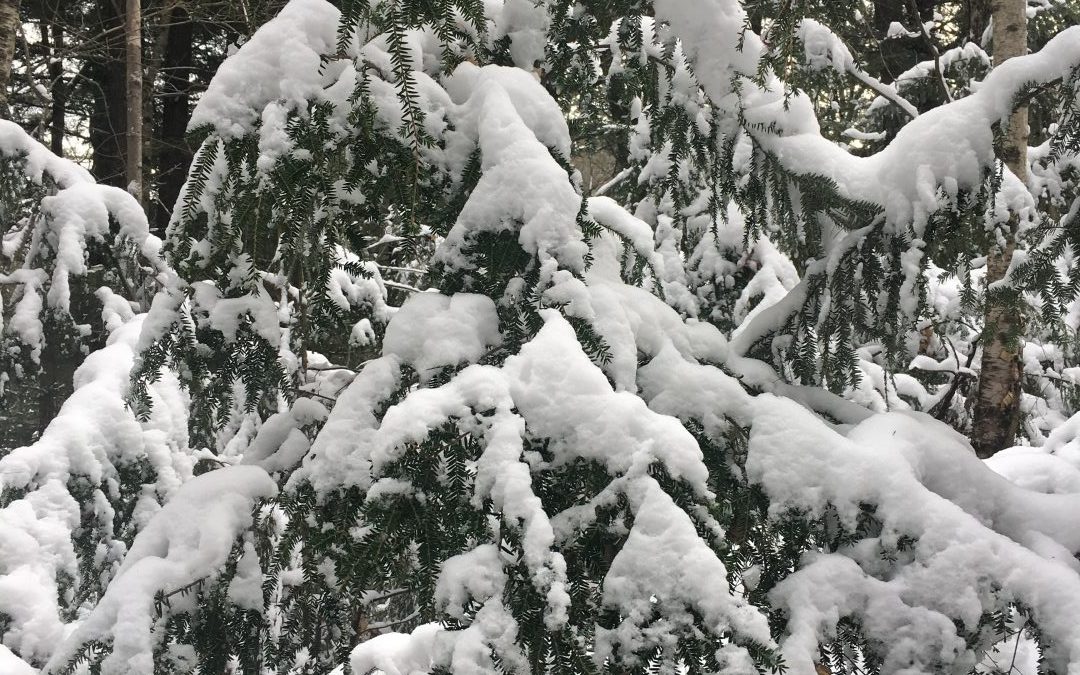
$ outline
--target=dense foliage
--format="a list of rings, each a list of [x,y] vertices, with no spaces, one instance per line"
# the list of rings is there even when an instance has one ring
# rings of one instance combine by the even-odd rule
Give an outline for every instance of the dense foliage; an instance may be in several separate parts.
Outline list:
[[[442,673],[1072,672],[1080,661],[1080,554],[1076,248],[1080,243],[1080,28],[1071,2],[1030,3],[1030,54],[996,65],[976,3],[750,2],[731,0],[423,2],[292,0],[221,65],[190,119],[199,144],[162,240],[131,196],[53,154],[13,123],[0,121],[4,326],[0,386],[39,378],[55,353],[84,349],[71,396],[35,442],[0,454],[0,671],[18,673]],[[1024,424],[1015,446],[982,463],[968,444],[985,305],[992,297],[1023,317]],[[1026,182],[998,159],[1003,129],[1016,106],[1029,105],[1032,131]],[[1004,281],[985,284],[987,254],[1014,235],[1018,253]]]

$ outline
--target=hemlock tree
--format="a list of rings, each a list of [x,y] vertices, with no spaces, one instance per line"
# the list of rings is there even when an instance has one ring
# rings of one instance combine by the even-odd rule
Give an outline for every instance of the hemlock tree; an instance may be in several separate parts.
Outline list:
[[[807,17],[766,22],[768,48],[735,0],[634,3],[348,3],[341,12],[322,0],[294,0],[224,64],[192,118],[205,135],[168,231],[164,257],[129,194],[99,186],[12,127],[0,127],[10,186],[35,189],[12,237],[38,242],[11,283],[20,288],[7,353],[32,364],[43,309],[77,326],[63,292],[98,236],[140,261],[154,298],[136,315],[141,285],[99,292],[109,345],[91,354],[76,376],[76,392],[38,442],[0,458],[0,539],[26,555],[0,555],[1,666],[11,672],[678,672],[971,672],[1032,668],[1069,673],[1080,660],[1077,498],[1076,421],[1056,425],[1027,473],[1008,463],[994,465],[1024,488],[990,472],[956,431],[924,414],[886,409],[935,405],[953,394],[889,374],[899,364],[932,362],[925,321],[964,312],[937,300],[974,289],[978,255],[963,240],[984,241],[1038,210],[1031,192],[996,160],[993,132],[1032,91],[1060,94],[1056,128],[1038,175],[1074,206],[1006,282],[1037,279],[1049,320],[1076,294],[1072,281],[1080,28],[1068,28],[1038,51],[997,66],[964,97],[911,117],[882,149],[861,157],[823,137],[812,97],[778,79],[792,59],[857,77],[886,101],[865,113],[874,122],[881,104],[905,109],[900,90],[868,76],[832,31]],[[582,197],[567,117],[594,116],[584,128],[622,125],[628,173],[600,196]],[[588,98],[597,81],[610,89],[606,112]]]
[[[985,205],[995,187],[988,185],[947,208],[932,208],[933,236],[911,230],[899,238],[920,242],[923,281],[914,280],[892,263],[907,244],[896,239],[887,220],[860,236],[859,274],[840,272],[827,291],[811,292],[802,314],[756,349],[785,369],[787,378],[822,385],[880,410],[897,406],[926,410],[973,435],[997,429],[998,441],[982,443],[986,452],[1014,443],[1020,421],[1022,436],[1040,444],[1060,413],[1071,415],[1072,380],[1059,374],[1076,362],[1071,350],[1075,326],[1057,319],[1072,297],[1049,267],[1039,281],[1024,280],[1021,286],[1043,297],[1025,297],[1015,285],[988,282],[994,292],[983,294],[986,253],[1001,246],[980,227]],[[783,173],[745,163],[755,139],[726,133],[730,147],[717,151],[702,88],[687,70],[677,45],[668,62],[650,24],[640,32],[624,23],[602,39],[617,46],[606,76],[624,91],[656,69],[659,86],[636,85],[644,110],[630,144],[644,163],[640,182],[649,188],[635,210],[661,234],[671,231],[670,244],[707,273],[720,274],[719,297],[743,306],[764,294],[755,311],[762,311],[792,287],[785,263],[770,255],[772,273],[750,281],[760,261],[742,252],[741,221],[727,237],[700,224],[726,220],[725,200],[733,197],[758,240],[744,242],[750,251],[775,242],[800,272],[825,257],[829,233],[817,242],[813,227],[790,227],[819,206],[817,196],[837,177],[843,198],[847,172],[834,165],[796,177],[805,184],[819,182],[818,189],[803,189],[795,196],[765,189],[769,176]],[[888,85],[869,74],[874,55],[854,54],[821,21],[852,28],[864,19],[837,4],[824,7],[780,7],[768,28],[771,48],[764,56],[794,84],[805,89],[823,130],[845,137],[842,147],[859,157],[872,155],[909,126],[919,127],[918,112],[970,94],[991,68],[991,59],[978,43],[948,42],[955,15],[945,6],[924,29],[936,56],[899,75]],[[1045,121],[1069,116],[1069,100],[1051,96],[1024,97],[1036,111],[1032,139],[1041,144],[1022,168],[1034,198],[1025,223],[1038,222],[1053,232],[1073,185],[1066,134]],[[973,427],[974,387],[982,356],[1001,353],[1007,351],[998,371],[1010,373],[1007,397],[999,386],[995,413],[981,415],[980,432]],[[1072,12],[1065,4],[1033,8],[1032,49],[1045,45],[1047,27]],[[993,328],[984,331],[983,306],[1026,324],[1026,346],[1018,345],[1019,324],[1004,328],[986,351]],[[707,300],[696,311],[729,330],[732,312]],[[715,246],[701,246],[704,237],[723,240],[730,259],[719,266],[706,255]],[[1026,226],[1007,238],[1023,250],[1039,235]],[[856,221],[870,221],[878,206],[848,202]],[[987,392],[999,378],[989,371],[979,382]],[[737,161],[720,172],[715,164],[729,155]],[[711,286],[698,277],[691,282],[699,294]],[[853,220],[848,214],[825,214],[831,221]],[[833,210],[845,202],[839,198],[821,202]],[[851,301],[869,294],[877,303]],[[1044,263],[1061,257],[1038,254]]]
[[[26,392],[25,383],[53,378],[48,373],[71,363],[62,357],[88,343],[101,342],[74,373],[74,391],[34,443],[3,454],[0,538],[4,539],[0,599],[0,613],[4,618],[4,647],[0,652],[0,667],[6,672],[25,672],[24,661],[42,666],[81,607],[97,604],[143,524],[193,474],[187,439],[187,398],[173,373],[162,373],[160,381],[148,387],[147,397],[157,405],[154,415],[141,425],[125,400],[145,312],[136,314],[139,298],[150,298],[157,286],[175,283],[175,275],[160,256],[161,241],[149,234],[147,218],[131,196],[118,188],[96,184],[83,168],[56,156],[13,123],[0,120],[0,147],[4,154],[5,218],[12,218],[3,240],[5,257],[19,262],[15,270],[0,276],[13,306],[5,316],[1,383],[8,400]],[[19,196],[40,198],[24,211]],[[107,284],[91,292],[86,286],[94,282]],[[102,260],[109,260],[107,272],[97,268]]]

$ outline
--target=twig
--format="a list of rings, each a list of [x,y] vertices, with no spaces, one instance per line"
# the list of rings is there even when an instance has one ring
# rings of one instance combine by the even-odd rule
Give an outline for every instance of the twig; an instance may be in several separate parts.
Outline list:
[[[367,633],[393,627],[410,622],[419,617],[421,611],[417,610],[402,619],[393,621],[385,622],[369,626],[358,633],[360,635]]]
[[[929,47],[934,58],[935,70],[940,84],[948,102],[952,103],[954,99],[946,82],[941,68],[940,55],[939,51],[924,23],[915,0],[909,0],[909,7],[915,12],[915,20],[919,23],[920,29]]]
[[[336,403],[337,399],[327,396],[313,392],[302,389],[299,387],[294,387],[293,391],[300,395],[320,398],[328,401]]]
[[[608,192],[612,188],[630,176],[632,172],[630,168],[625,168],[593,192],[593,196],[602,196]]]
[[[409,274],[413,274],[424,275],[428,274],[428,271],[424,269],[405,267],[401,267],[379,264],[378,266],[380,270]]]
[[[358,371],[352,368],[347,367],[343,366],[330,366],[324,367],[310,366],[310,364],[307,370],[317,372],[324,372],[344,370],[352,372],[357,374]]]
[[[846,70],[858,80],[876,92],[884,98],[897,106],[912,119],[918,118],[919,114],[918,109],[910,102],[899,94],[894,88],[887,85],[862,70],[852,63]]]
[[[420,289],[409,285],[391,281],[387,280],[383,280],[384,285],[388,287],[410,292],[424,292]]]
[[[1027,618],[1024,623],[1017,631],[1017,638],[1014,646],[1014,650],[1008,671],[1008,673],[1012,673],[1015,668],[1015,665],[1018,653],[1018,649],[1023,630],[1027,624]],[[1019,672],[1019,669],[1015,669]]]

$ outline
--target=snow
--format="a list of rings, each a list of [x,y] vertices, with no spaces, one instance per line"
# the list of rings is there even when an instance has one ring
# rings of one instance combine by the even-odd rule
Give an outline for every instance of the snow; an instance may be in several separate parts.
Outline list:
[[[425,624],[418,627],[410,634],[386,633],[361,643],[354,648],[350,656],[350,664],[354,673],[368,673],[374,668],[386,675],[417,675],[430,672],[434,664],[444,664],[451,672],[475,675],[493,672],[496,668],[491,656],[493,651],[499,656],[502,663],[520,671],[527,669],[527,663],[514,643],[517,629],[516,622],[496,600],[488,600],[476,614],[471,625],[463,631],[448,632],[437,624]]]
[[[583,352],[570,325],[553,310],[544,310],[545,325],[533,340],[523,346],[519,354],[507,360],[506,366],[516,407],[525,418],[533,434],[554,439],[551,446],[557,464],[580,458],[598,461],[616,475],[642,475],[656,460],[663,464],[674,478],[683,480],[703,494],[707,492],[705,483],[707,476],[700,450],[693,438],[675,419],[653,413],[640,398],[629,393],[614,391],[602,373]]]
[[[583,352],[570,325],[556,311],[543,310],[544,327],[500,368],[472,365],[438,389],[417,389],[386,411],[376,429],[374,419],[363,419],[363,435],[341,459],[347,469],[336,472],[341,476],[367,472],[368,500],[389,494],[379,473],[399,456],[402,449],[453,418],[471,418],[470,410],[489,410],[493,413],[477,420],[485,449],[476,463],[475,498],[477,505],[488,497],[507,521],[523,529],[523,556],[539,589],[548,597],[550,628],[566,622],[565,564],[553,548],[557,538],[565,538],[589,516],[576,510],[557,517],[565,524],[555,528],[531,490],[528,465],[522,462],[524,436],[550,438],[551,468],[581,459],[596,461],[619,479],[610,488],[630,494],[642,530],[643,550],[653,550],[652,537],[663,537],[674,553],[665,571],[677,562],[688,567],[683,580],[699,578],[707,567],[709,578],[725,569],[712,551],[700,541],[688,516],[663,495],[647,471],[660,461],[671,475],[707,495],[705,470],[697,443],[675,419],[654,413],[635,394],[613,391],[608,380]],[[481,632],[506,625],[495,607],[503,580],[502,563],[495,546],[484,544],[445,563],[436,591],[437,600],[454,617],[468,597],[484,605],[491,622]],[[707,615],[720,633],[731,627],[768,643],[763,617],[725,591],[688,590],[672,603],[684,602]],[[649,604],[649,581],[641,582],[637,548],[632,550],[612,582],[611,603],[631,605]],[[378,390],[374,383],[385,377],[389,356],[382,357],[386,365],[370,364],[353,383],[348,394]],[[333,414],[313,449],[323,449],[344,431],[329,426],[336,418]],[[469,673],[473,662],[463,654],[459,637],[453,661]],[[657,517],[676,524],[671,532],[657,532]],[[309,472],[328,460],[311,455],[306,461]],[[388,333],[407,316],[407,305],[391,322]],[[423,294],[439,304],[447,301],[434,294]],[[395,479],[391,495],[404,489]],[[481,615],[476,616],[472,625],[482,624]]]
[[[561,113],[554,117],[557,107],[538,82],[519,70],[494,66],[479,68],[467,63],[458,67],[447,89],[462,108],[450,117],[465,138],[476,139],[481,155],[482,176],[435,256],[449,270],[463,270],[469,268],[464,252],[477,232],[516,231],[522,248],[541,261],[556,259],[564,268],[582,272],[587,249],[576,220],[582,200],[567,180],[567,172],[550,156],[549,147],[569,156],[569,136]],[[467,144],[467,150],[458,152],[464,156],[472,150]]]
[[[87,183],[92,183],[93,179],[89,171],[74,162],[58,157],[24,131],[20,126],[10,120],[0,120],[0,154],[10,157],[23,156],[26,174],[32,181],[40,183],[45,176],[53,178],[61,188]]]
[[[229,342],[235,341],[242,326],[250,319],[253,331],[274,346],[279,346],[281,339],[277,307],[265,287],[259,285],[251,292],[238,297],[227,297],[218,286],[208,281],[198,281],[190,285],[192,293],[190,309],[200,324],[207,325],[221,332]]]
[[[9,648],[0,643],[0,670],[6,674],[11,675],[35,675],[36,671],[31,666],[11,652]]]
[[[23,488],[54,477],[64,483],[73,474],[83,475],[98,484],[114,462],[128,462],[143,454],[159,436],[137,422],[125,403],[130,371],[135,359],[134,345],[143,315],[138,315],[112,334],[106,347],[89,355],[74,375],[75,390],[36,443],[12,451],[0,460],[0,477],[7,488]],[[173,445],[164,455],[170,462],[178,459],[186,452],[186,433],[183,445]],[[176,386],[175,378],[166,376],[161,390]],[[186,425],[186,413],[173,417]],[[167,408],[162,412],[167,415],[178,412],[176,408]],[[172,473],[168,466],[159,466],[161,470]]]
[[[348,311],[354,308],[362,308],[368,311],[373,319],[380,323],[386,323],[393,311],[386,302],[387,290],[378,266],[372,261],[360,261],[358,257],[338,247],[336,258],[337,264],[355,263],[361,266],[366,276],[353,275],[340,268],[332,269],[328,285],[325,292],[329,299],[343,311]]]
[[[54,479],[47,482],[25,498],[14,501],[0,511],[0,611],[10,619],[11,625],[3,636],[5,644],[28,659],[39,659],[47,655],[65,633],[57,604],[57,571],[72,572],[76,567],[75,555],[70,538],[71,532],[78,526],[80,518],[79,506],[60,482]]]
[[[251,525],[253,507],[257,500],[276,496],[277,487],[264,470],[253,466],[238,466],[219,469],[191,479],[172,497],[140,532],[110,585],[97,604],[53,655],[46,668],[58,667],[74,655],[73,650],[89,640],[112,639],[112,650],[102,663],[102,671],[120,674],[153,672],[155,597],[159,591],[171,593],[203,579],[208,572],[224,565],[238,536]],[[190,600],[173,595],[172,608],[175,612]]]
[[[465,608],[471,600],[482,604],[492,598],[496,598],[502,595],[507,580],[500,557],[498,547],[492,544],[484,544],[464,553],[451,557],[443,563],[435,588],[434,599],[436,606],[445,611],[450,617],[465,620]]]
[[[1050,494],[1071,494],[1080,493],[1080,469],[1073,463],[1052,454],[1047,454],[1041,449],[1021,446],[1004,450],[986,461],[987,466],[1019,487],[1035,492]]]
[[[645,222],[633,216],[611,199],[606,197],[593,197],[588,200],[588,212],[590,217],[598,223],[616,233],[630,244],[637,254],[654,264],[663,264],[657,261],[658,256],[654,250],[653,231]]]
[[[494,302],[486,296],[475,294],[459,294],[447,296],[436,293],[419,293],[410,297],[397,312],[387,328],[383,344],[384,355],[396,357],[416,370],[424,382],[442,368],[456,366],[462,363],[475,363],[488,351],[500,344],[499,321]]]
[[[7,327],[31,350],[31,358],[36,362],[45,343],[40,314],[51,309],[63,316],[70,311],[70,278],[84,276],[87,272],[86,260],[89,241],[111,239],[114,235],[110,225],[115,222],[119,227],[117,243],[130,242],[147,266],[144,270],[162,283],[170,283],[174,275],[161,256],[161,241],[149,232],[147,217],[135,199],[121,188],[96,184],[86,170],[69,160],[56,156],[12,122],[0,119],[0,155],[16,159],[18,167],[28,180],[38,184],[56,186],[37,205],[38,217],[28,219],[28,225],[20,235],[20,242],[29,236],[29,245],[20,266],[0,275],[0,284],[12,283],[21,287],[22,296]],[[7,256],[9,242],[5,236],[4,247]]]
[[[379,424],[376,412],[400,385],[400,364],[392,357],[384,357],[368,363],[340,396],[300,467],[293,475],[287,485],[291,488],[299,485],[305,480],[312,484],[318,494],[326,494],[336,485],[370,487],[370,444]]]
[[[785,98],[782,86],[771,73],[764,89],[751,82],[765,47],[757,35],[744,30],[745,15],[740,4],[732,0],[659,0],[655,4],[657,18],[668,21],[679,37],[703,87],[720,110],[730,114],[742,112],[755,139],[794,173],[824,175],[837,182],[841,195],[882,205],[890,223],[914,224],[918,233],[925,224],[927,214],[938,209],[937,189],[951,182],[961,189],[977,188],[986,170],[994,166],[993,125],[1009,117],[1014,94],[1024,86],[1044,84],[1061,78],[1080,62],[1080,27],[1067,28],[1047,43],[1040,52],[1013,59],[996,67],[970,96],[936,108],[907,123],[885,149],[867,158],[850,155],[840,146],[822,137],[811,101],[801,92]],[[1019,181],[1007,171],[1001,198],[1009,213],[1025,215],[1033,209],[1032,197]],[[732,77],[743,78],[739,95],[732,91]],[[822,32],[809,31],[818,45]],[[775,125],[776,132],[755,131]]]
[[[744,599],[731,595],[726,588],[727,570],[712,550],[702,539],[689,518],[651,476],[632,479],[627,489],[634,515],[634,522],[626,541],[612,562],[603,584],[603,603],[619,610],[622,622],[613,629],[598,629],[596,658],[607,659],[617,647],[627,654],[644,653],[664,644],[663,637],[656,638],[650,628],[651,619],[658,614],[668,625],[666,630],[692,631],[697,618],[716,635],[733,630],[743,638],[752,640],[763,646],[773,645],[766,617]],[[751,675],[757,671],[744,648],[729,644],[727,672]]]
[[[2,639],[26,659],[47,660],[67,633],[62,617],[58,584],[61,577],[78,578],[73,536],[82,524],[80,506],[68,491],[68,482],[77,478],[94,487],[98,500],[90,513],[93,524],[100,523],[108,534],[112,532],[112,508],[102,492],[115,490],[118,468],[137,461],[147,461],[157,474],[155,483],[149,486],[158,499],[167,500],[191,474],[193,463],[187,448],[187,402],[173,374],[166,373],[149,389],[156,408],[149,422],[139,423],[125,401],[130,371],[135,359],[134,349],[144,315],[134,315],[115,325],[105,348],[90,354],[74,375],[74,391],[35,444],[12,450],[0,459],[0,492],[26,490],[26,496],[0,508],[0,553],[0,584],[0,610],[12,619]],[[106,566],[102,576],[106,581],[112,576],[108,566],[123,554],[123,543],[105,541],[98,552]],[[141,503],[133,516],[137,521],[149,506]]]
[[[496,2],[489,4],[487,13],[495,25],[489,39],[496,41],[504,37],[510,37],[510,53],[515,66],[526,71],[532,71],[536,64],[543,64],[547,42],[547,32],[550,21],[546,0],[504,0],[500,3]]]
[[[230,582],[227,592],[227,597],[229,601],[238,607],[251,611],[262,612],[264,605],[264,601],[262,589],[263,575],[258,555],[251,541],[246,541],[240,558],[237,563],[236,574]]]
[[[757,264],[757,271],[741,292],[734,306],[734,317],[740,323],[732,333],[733,339],[740,335],[752,322],[755,317],[782,301],[785,297],[799,282],[798,274],[790,259],[783,255],[766,236],[761,236],[752,248],[751,257]]]
[[[904,37],[908,37],[913,38],[918,36],[918,33],[908,31],[901,23],[893,21],[889,24],[886,35],[886,39],[892,39]]]
[[[510,232],[534,262],[541,327],[508,357],[499,311],[525,283],[520,277],[497,301],[477,293],[414,292],[400,308],[390,307],[377,265],[364,263],[366,275],[333,270],[326,298],[345,313],[361,307],[371,316],[354,323],[348,338],[360,346],[378,344],[376,325],[386,324],[381,354],[354,373],[304,383],[315,396],[278,401],[269,416],[235,415],[213,449],[188,447],[188,401],[176,375],[165,371],[151,387],[154,415],[139,422],[124,401],[138,353],[182,312],[233,339],[246,319],[289,359],[288,306],[262,288],[239,299],[230,292],[260,274],[246,256],[233,256],[228,278],[180,284],[163,262],[136,204],[122,192],[93,185],[77,166],[54,159],[8,123],[0,122],[0,153],[25,153],[24,170],[33,178],[51,175],[61,189],[41,205],[58,263],[50,272],[27,266],[6,276],[26,290],[7,329],[40,346],[42,309],[66,306],[68,276],[85,273],[86,240],[107,236],[110,217],[150,261],[163,286],[148,315],[108,289],[97,292],[110,342],[88,357],[75,376],[75,392],[36,443],[0,457],[0,488],[21,496],[0,509],[0,611],[6,618],[0,672],[33,672],[27,661],[62,666],[90,639],[112,644],[103,671],[151,673],[162,632],[154,596],[169,593],[168,614],[198,610],[181,588],[218,579],[234,550],[241,552],[226,597],[242,610],[262,611],[264,570],[251,533],[253,513],[264,501],[309,484],[323,504],[356,487],[368,503],[426,498],[393,468],[434,429],[451,425],[477,442],[478,454],[468,465],[471,507],[490,516],[490,539],[466,542],[439,567],[433,601],[440,616],[462,622],[460,631],[433,624],[363,640],[350,653],[354,673],[485,672],[527,670],[507,572],[520,564],[543,601],[543,624],[551,632],[575,628],[565,550],[615,504],[627,512],[610,527],[624,537],[596,591],[616,619],[587,644],[598,664],[702,634],[723,643],[716,655],[724,673],[757,673],[748,645],[779,648],[792,674],[815,674],[821,644],[850,616],[884,652],[883,672],[969,671],[978,664],[960,631],[974,631],[985,612],[1020,603],[1031,609],[1048,644],[1043,657],[1061,672],[1080,673],[1080,562],[1080,415],[1056,425],[1039,448],[1012,448],[983,464],[960,435],[926,415],[903,411],[896,394],[933,401],[913,376],[889,376],[869,346],[857,352],[864,382],[841,398],[817,388],[790,385],[774,368],[747,355],[806,299],[808,275],[836,272],[838,258],[868,230],[839,233],[826,256],[799,272],[766,233],[742,243],[745,223],[735,209],[688,256],[674,242],[707,227],[700,203],[681,214],[641,206],[636,216],[605,196],[583,200],[562,164],[572,147],[564,115],[531,71],[543,59],[549,18],[544,3],[490,1],[493,40],[508,35],[514,68],[461,64],[450,77],[434,79],[432,31],[409,31],[407,40],[428,132],[441,141],[421,156],[454,181],[477,148],[483,174],[434,257],[448,272],[477,272],[471,247],[479,233]],[[825,172],[850,196],[882,205],[887,224],[922,227],[945,191],[974,186],[994,162],[991,126],[1003,119],[1021,82],[1048,82],[1080,60],[1080,31],[1066,31],[1038,54],[1011,60],[988,76],[972,96],[915,117],[881,154],[859,159],[821,137],[809,99],[798,93],[784,106],[783,89],[770,73],[763,88],[751,82],[765,45],[749,32],[744,51],[733,49],[746,18],[735,0],[655,0],[658,15],[678,37],[672,74],[661,83],[674,102],[705,120],[690,65],[722,114],[745,113],[755,139],[794,172]],[[291,150],[285,123],[311,100],[334,102],[333,124],[343,125],[356,71],[346,59],[319,61],[335,52],[337,10],[322,0],[294,0],[223,65],[196,111],[192,126],[211,125],[219,141],[257,132],[262,172]],[[749,429],[747,477],[767,495],[774,524],[795,513],[851,531],[873,510],[874,526],[853,543],[809,552],[768,597],[780,630],[741,594],[761,582],[761,569],[729,570],[716,552],[724,542],[703,452],[691,430],[724,444],[734,425]],[[79,576],[74,539],[88,516],[106,535],[99,551],[105,590],[71,617],[59,598],[61,581]],[[903,108],[896,91],[866,80],[843,43],[823,25],[807,20],[799,28],[809,66],[850,73]],[[536,486],[565,468],[596,468],[608,483],[561,512],[548,512]],[[112,528],[120,467],[146,461],[156,475],[133,500],[135,537],[129,548]],[[717,327],[694,319],[706,285],[727,283],[737,271],[750,278],[732,305],[730,342]],[[395,134],[403,114],[392,83],[375,77],[371,84],[380,124]],[[957,347],[913,358],[912,370],[965,373]],[[1034,205],[1026,188],[1008,175],[998,210],[1026,215]],[[573,320],[584,320],[603,340],[612,358],[598,365],[584,351]],[[390,77],[386,38],[350,50]],[[951,281],[934,286],[933,312],[955,314],[960,290]],[[910,304],[923,253],[917,237],[904,255]],[[623,283],[628,252],[648,263],[643,288]],[[646,158],[648,122],[638,103],[635,160]],[[1032,350],[1024,356],[1032,373],[1061,353]],[[658,469],[687,489],[678,502],[657,482]],[[69,490],[73,480],[89,482],[93,496],[80,505]],[[638,173],[644,184],[669,168],[660,157]],[[584,216],[605,231],[587,243],[578,224]],[[214,232],[193,246],[193,263],[207,258]],[[224,467],[193,478],[198,458],[214,459]],[[298,587],[305,571],[281,570],[281,586]],[[200,206],[210,213],[220,185],[210,185]],[[728,586],[729,572],[742,574],[743,588]],[[362,262],[340,248],[337,262]]]
[[[265,24],[243,45],[221,65],[194,109],[189,124],[189,130],[212,125],[216,134],[224,139],[238,138],[254,130],[263,110],[269,103],[280,102],[272,114],[281,114],[296,107],[305,108],[307,100],[316,96],[326,83],[321,72],[321,57],[335,52],[339,11],[324,0],[290,0],[277,16]],[[260,150],[266,157],[280,147],[283,137],[275,132],[266,132],[260,139]]]
[[[440,625],[431,623],[419,626],[411,634],[389,633],[375,636],[361,643],[354,648],[350,656],[350,665],[354,673],[367,673],[375,669],[386,675],[412,675],[429,672],[432,667],[435,642],[445,632]]]
[[[9,282],[23,285],[23,293],[7,323],[7,328],[12,331],[26,344],[32,346],[35,361],[39,358],[44,342],[44,332],[41,316],[44,306],[41,290],[48,277],[44,270],[22,268],[5,275],[0,275],[0,282]]]
[[[850,74],[873,90],[880,92],[886,99],[896,104],[912,119],[918,117],[919,112],[912,104],[898,95],[894,85],[886,85],[859,68],[850,51],[840,38],[827,27],[810,18],[803,18],[799,24],[798,35],[804,46],[804,56],[807,64],[811,69],[820,70],[831,68],[837,72]]]
[[[791,672],[812,673],[817,640],[840,616],[853,615],[861,618],[867,635],[887,646],[887,663],[906,663],[930,671],[939,660],[963,668],[975,665],[951,626],[954,619],[970,631],[988,607],[968,579],[980,579],[1006,587],[1008,595],[1033,609],[1045,634],[1054,644],[1045,654],[1055,664],[1077,663],[1080,641],[1069,618],[1080,608],[1080,580],[1069,552],[1077,549],[1076,529],[1070,522],[1077,506],[1072,495],[1037,495],[1012,486],[979,465],[963,438],[929,416],[894,413],[873,416],[843,436],[829,430],[794,403],[766,396],[758,397],[747,467],[753,480],[761,482],[777,515],[790,507],[820,514],[828,503],[847,527],[853,525],[862,504],[874,504],[884,537],[916,536],[911,563],[894,567],[881,582],[867,554],[877,555],[868,542],[811,560],[776,587],[770,598],[774,607],[788,607],[790,636],[781,643]]]
[[[368,500],[408,489],[395,479],[379,478],[383,468],[392,465],[406,446],[422,439],[429,430],[454,419],[466,420],[483,442],[483,451],[476,464],[475,505],[489,498],[505,519],[523,531],[523,560],[532,572],[533,582],[547,598],[546,622],[553,629],[566,621],[569,598],[565,589],[565,563],[553,547],[596,515],[577,509],[555,516],[563,524],[555,525],[532,492],[529,466],[522,461],[523,438],[548,438],[552,469],[581,459],[597,462],[616,478],[609,489],[630,494],[642,526],[643,548],[653,549],[652,537],[668,537],[664,540],[687,567],[683,580],[724,569],[714,553],[699,540],[688,516],[658,492],[647,471],[659,461],[671,475],[707,495],[706,472],[698,445],[676,419],[652,412],[638,396],[613,390],[602,372],[585,356],[570,325],[554,310],[543,310],[545,324],[538,334],[500,368],[476,365],[465,368],[444,386],[414,390],[402,401],[388,409],[379,423],[364,413],[354,421],[338,418],[338,405],[305,461],[304,471],[325,486],[331,478],[371,487]],[[503,564],[494,546],[483,544],[445,563],[435,595],[453,617],[468,597],[484,605],[465,634],[488,640],[512,628],[499,603]],[[764,619],[747,605],[717,588],[689,590],[672,600],[706,613],[719,632],[731,628],[767,642]],[[612,603],[638,606],[649,602],[648,587],[660,568],[650,571],[637,568],[630,553],[610,595]],[[365,367],[342,398],[362,402],[389,384],[396,357],[388,356]],[[471,637],[457,636],[450,661],[470,673],[486,651],[472,653]],[[655,531],[658,522],[645,512],[663,514],[663,521],[674,520],[676,529],[666,534]],[[408,323],[407,305],[391,320],[388,333]],[[354,654],[354,659],[376,659],[373,646]],[[422,294],[436,304],[445,305],[447,299],[435,294]],[[677,323],[678,317],[656,300]],[[691,341],[684,349],[703,348]],[[490,411],[482,418],[470,411]],[[396,650],[397,640],[385,643]]]
[[[299,398],[285,411],[273,414],[263,422],[251,443],[245,450],[241,460],[241,464],[254,464],[261,467],[270,473],[291,469],[304,457],[311,445],[302,429],[325,421],[329,413],[323,404],[313,398]]]
[[[629,213],[610,198],[600,196],[589,198],[586,203],[589,217],[600,226],[617,237],[642,260],[648,264],[664,296],[670,304],[691,315],[697,315],[697,304],[686,286],[687,280],[678,251],[672,242],[667,247],[661,238],[663,225],[658,227],[655,240],[653,230],[647,223]],[[623,258],[612,251],[604,251],[607,241],[592,241],[591,246],[594,259],[589,274],[616,280],[621,278],[619,270]],[[632,261],[628,260],[624,264],[631,265]],[[676,233],[670,232],[672,238]]]

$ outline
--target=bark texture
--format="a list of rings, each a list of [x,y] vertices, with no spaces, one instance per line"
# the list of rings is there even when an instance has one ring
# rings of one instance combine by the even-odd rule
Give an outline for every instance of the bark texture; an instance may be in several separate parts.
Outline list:
[[[94,29],[100,37],[100,47],[88,55],[86,69],[94,100],[90,121],[90,140],[93,151],[93,174],[97,182],[121,187],[125,186],[124,139],[126,126],[125,95],[125,52],[123,16],[121,11],[124,0],[105,0],[99,4],[98,22]]]
[[[20,0],[0,0],[0,115],[6,115],[8,106],[8,92],[11,78],[12,62],[14,55],[19,24],[19,6]]]
[[[59,22],[50,24],[43,19],[40,27],[42,46],[47,50],[51,57],[48,67],[49,79],[51,83],[51,90],[52,102],[49,121],[50,137],[50,148],[53,153],[59,156],[63,156],[64,152],[63,144],[65,131],[66,102],[67,98],[62,63],[64,45],[63,32]]]
[[[126,70],[126,151],[125,158],[127,189],[143,204],[142,156],[143,152],[143,81],[142,58],[141,0],[127,0],[125,16]]]
[[[191,96],[193,88],[194,23],[183,5],[177,5],[171,13],[165,44],[161,73],[163,86],[159,94],[161,115],[159,129],[153,140],[157,194],[152,213],[152,230],[159,236],[163,236],[174,206],[183,184],[192,158],[192,150],[186,139],[186,128],[191,115]]]
[[[1022,362],[1020,355],[1022,349],[1023,317],[1017,306],[1018,298],[988,297],[985,306],[985,323],[980,378],[975,408],[972,443],[978,455],[984,458],[1014,444],[1020,422]],[[991,4],[993,29],[993,52],[995,64],[999,65],[1009,58],[1025,54],[1027,50],[1026,0],[993,0]],[[1027,172],[1028,116],[1026,106],[1016,110],[1010,119],[1001,150],[1001,159],[1018,178],[1026,180]],[[988,252],[986,284],[990,284],[1003,278],[1012,260],[1018,223],[1017,214],[1012,214],[1008,227],[1005,247],[999,246]]]
[[[988,0],[964,0],[962,6],[963,22],[967,39],[981,46],[985,46],[983,38],[990,24],[991,7]]]

